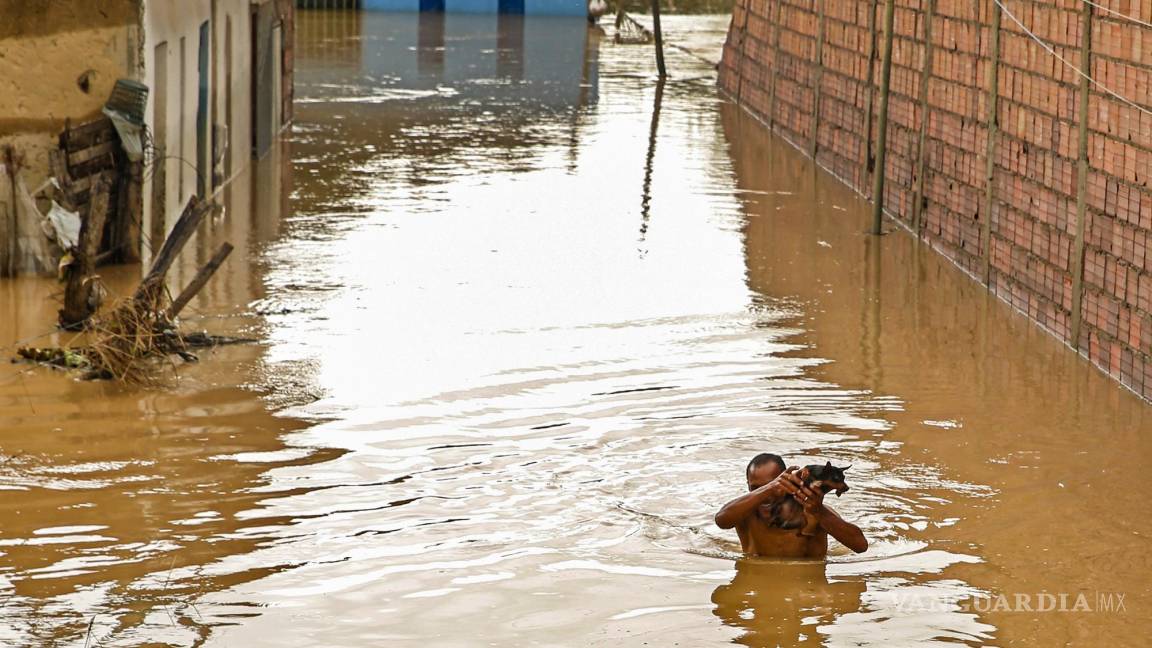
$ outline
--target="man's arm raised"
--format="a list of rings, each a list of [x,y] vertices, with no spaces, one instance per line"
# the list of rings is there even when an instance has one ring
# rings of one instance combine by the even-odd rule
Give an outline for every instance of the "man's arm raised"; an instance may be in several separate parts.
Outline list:
[[[714,518],[715,523],[722,529],[732,529],[747,517],[755,512],[760,505],[798,492],[803,483],[795,473],[799,468],[790,467],[769,483],[734,499],[723,505]]]
[[[869,543],[859,527],[844,520],[834,511],[823,504],[824,495],[818,490],[806,486],[801,489],[799,498],[807,514],[815,516],[822,528],[838,541],[856,553],[861,553],[867,550]]]
[[[859,527],[844,520],[830,508],[823,506],[819,519],[821,526],[838,541],[856,553],[864,553],[868,548],[868,541]]]

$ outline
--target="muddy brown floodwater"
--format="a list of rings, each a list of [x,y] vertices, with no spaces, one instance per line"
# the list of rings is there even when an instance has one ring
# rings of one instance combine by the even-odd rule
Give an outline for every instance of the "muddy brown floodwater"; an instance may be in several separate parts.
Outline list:
[[[217,349],[157,390],[77,381],[24,365],[0,366],[0,646],[101,646],[710,646],[1137,645],[1149,632],[1151,517],[1140,483],[1152,450],[1149,409],[907,235],[867,236],[867,205],[716,94],[714,70],[679,49],[668,52],[675,78],[658,89],[648,48],[620,46],[572,21],[304,12],[299,16],[297,122],[283,145],[223,193],[226,211],[204,227],[180,269],[179,283],[225,239],[239,250],[189,312],[188,326],[256,336],[260,344]],[[716,507],[743,490],[742,466],[759,451],[851,464],[851,491],[833,505],[871,538],[871,550],[857,557],[836,544],[826,565],[737,560],[735,536],[711,525]],[[52,281],[0,281],[0,346],[38,336],[53,322]],[[668,17],[669,30],[723,39],[724,17]],[[1091,597],[1092,611],[1036,612],[1044,594]],[[109,282],[124,289],[138,269],[109,269]]]

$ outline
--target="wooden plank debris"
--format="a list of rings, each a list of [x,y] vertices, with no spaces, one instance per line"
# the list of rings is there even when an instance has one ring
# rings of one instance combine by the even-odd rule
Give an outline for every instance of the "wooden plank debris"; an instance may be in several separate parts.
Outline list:
[[[202,289],[228,257],[234,249],[230,243],[224,242],[210,260],[199,270],[194,278],[172,303],[168,311],[169,317],[176,318],[186,305]]]
[[[73,262],[68,266],[63,308],[59,312],[60,327],[69,330],[81,328],[102,303],[102,290],[98,278],[94,277],[95,262],[108,213],[108,207],[111,185],[108,176],[102,175],[96,178],[93,187],[93,198],[81,225],[79,242],[71,251]]]

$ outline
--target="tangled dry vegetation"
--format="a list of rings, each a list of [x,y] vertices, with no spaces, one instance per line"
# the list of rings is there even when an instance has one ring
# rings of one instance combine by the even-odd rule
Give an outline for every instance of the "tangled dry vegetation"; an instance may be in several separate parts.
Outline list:
[[[134,296],[119,301],[106,313],[98,313],[90,319],[88,331],[89,344],[86,351],[92,377],[114,379],[132,383],[147,382],[154,373],[155,360],[168,358],[174,354],[190,360],[188,347],[173,321],[166,316],[170,300],[162,285],[145,286]]]
[[[153,382],[158,376],[158,369],[175,355],[187,361],[196,361],[191,348],[244,341],[236,338],[223,338],[202,333],[182,334],[175,320],[180,310],[203,286],[232,250],[232,246],[226,243],[176,299],[172,299],[166,287],[165,280],[168,270],[211,206],[192,198],[156,257],[151,268],[132,295],[117,302],[108,308],[98,309],[77,326],[83,344],[61,348],[20,348],[17,353],[23,359],[69,369],[82,369],[88,379],[112,379],[136,384]]]

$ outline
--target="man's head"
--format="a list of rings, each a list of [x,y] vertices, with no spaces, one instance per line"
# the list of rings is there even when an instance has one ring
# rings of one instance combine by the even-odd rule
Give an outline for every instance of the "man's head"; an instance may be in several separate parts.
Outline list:
[[[785,462],[779,455],[768,453],[761,453],[752,458],[746,469],[746,477],[749,491],[755,490],[769,483],[782,473],[786,468]]]

